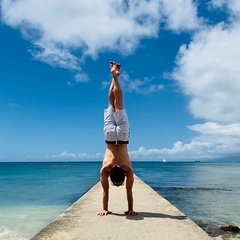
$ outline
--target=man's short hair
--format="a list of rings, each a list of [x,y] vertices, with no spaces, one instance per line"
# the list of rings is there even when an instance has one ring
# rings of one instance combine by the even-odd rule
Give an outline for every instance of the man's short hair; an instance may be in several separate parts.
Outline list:
[[[116,166],[117,167],[113,167],[110,172],[110,177],[111,181],[115,183],[119,183],[123,182],[125,178],[125,174],[124,170],[120,167]]]

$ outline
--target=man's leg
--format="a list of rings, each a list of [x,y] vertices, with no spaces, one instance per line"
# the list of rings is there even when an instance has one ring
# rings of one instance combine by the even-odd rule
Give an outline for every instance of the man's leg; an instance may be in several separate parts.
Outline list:
[[[114,102],[115,102],[115,98],[113,90],[114,86],[114,85],[113,78],[110,86],[108,95],[109,103],[108,107],[111,108],[115,109]],[[112,70],[113,68],[114,62],[110,61],[110,71],[112,74]]]
[[[113,80],[112,82],[109,89],[108,97],[109,101],[108,108],[112,108],[115,109],[115,103],[114,105],[115,101],[115,98],[113,90]]]
[[[121,87],[119,83],[118,77],[120,74],[120,65],[116,63],[112,62],[110,62],[110,65],[112,77],[112,82],[110,87],[111,93],[109,96],[113,93],[113,97],[111,96],[111,100],[113,100],[113,104],[116,111],[118,110],[122,110],[124,108],[123,103],[123,95]],[[109,103],[110,101],[110,97],[109,98]]]

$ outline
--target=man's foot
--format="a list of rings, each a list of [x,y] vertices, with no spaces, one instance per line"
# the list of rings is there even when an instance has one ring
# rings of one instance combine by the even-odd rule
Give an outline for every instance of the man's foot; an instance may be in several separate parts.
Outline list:
[[[119,76],[120,74],[120,69],[121,65],[112,61],[110,61],[110,71],[113,77],[115,76]]]

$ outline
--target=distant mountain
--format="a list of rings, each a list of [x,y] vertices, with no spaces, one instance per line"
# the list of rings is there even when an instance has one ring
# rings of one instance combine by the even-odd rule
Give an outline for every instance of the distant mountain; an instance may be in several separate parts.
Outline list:
[[[230,156],[228,157],[218,158],[211,161],[226,162],[240,162],[240,155],[236,156]]]

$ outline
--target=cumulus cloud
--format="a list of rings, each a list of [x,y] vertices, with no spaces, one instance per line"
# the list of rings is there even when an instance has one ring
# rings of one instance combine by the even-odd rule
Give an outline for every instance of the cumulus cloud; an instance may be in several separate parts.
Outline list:
[[[190,43],[182,46],[176,59],[176,67],[173,72],[172,76],[178,83],[184,94],[188,95],[189,103],[189,112],[197,119],[207,121],[204,123],[187,126],[198,135],[188,143],[178,141],[170,148],[163,148],[147,149],[142,146],[138,150],[130,151],[129,153],[132,160],[160,160],[164,159],[171,160],[177,160],[212,159],[230,155],[240,155],[240,110],[239,106],[240,100],[240,86],[238,77],[240,73],[239,63],[240,55],[239,41],[240,37],[240,22],[237,17],[240,11],[240,1],[214,0],[210,2],[212,8],[227,8],[229,12],[229,18],[227,23],[222,22],[214,26],[206,26],[199,28],[201,22],[197,19],[196,6],[190,1],[186,1],[181,5],[187,4],[191,17],[194,21],[188,21],[181,12],[179,6],[172,8],[170,1],[161,1],[162,13],[162,17],[166,19],[166,26],[174,31],[199,29],[194,34]],[[154,83],[155,78],[146,78],[142,80],[131,80],[127,73],[123,73],[123,86],[125,83],[126,90],[145,94],[164,89],[162,85]]]
[[[99,160],[103,155],[102,153],[92,154],[93,155],[86,153],[73,153],[66,151],[62,152],[62,153],[49,156],[45,156],[45,159],[52,160],[59,160],[78,161],[95,160]]]
[[[184,143],[179,141],[174,144],[172,148],[152,149],[145,149],[144,147],[140,147],[137,151],[131,151],[130,154],[131,158],[137,160],[141,159],[144,160],[148,159],[157,160],[167,159],[168,160],[185,160],[208,159],[213,159],[220,158],[228,156],[236,156],[240,154],[240,124],[231,124],[227,125],[210,122],[189,126],[190,129],[199,133],[199,136],[194,138],[190,143]]]
[[[184,160],[188,161],[199,160],[208,160],[230,156],[236,156],[240,155],[240,123],[228,124],[221,124],[213,122],[207,122],[203,124],[199,124],[188,126],[191,130],[196,131],[199,135],[191,140],[189,143],[185,143],[178,141],[170,148],[161,148],[147,149],[142,146],[137,150],[129,152],[130,156],[132,160],[157,160],[161,161],[165,159],[169,161],[174,160]]]
[[[209,5],[213,8],[222,8],[226,7],[230,12],[232,14],[235,16],[237,16],[240,12],[240,4],[239,0],[211,0],[209,3]]]
[[[201,142],[193,141],[192,142],[188,144],[184,144],[183,142],[179,141],[174,144],[172,148],[152,149],[145,149],[144,147],[140,147],[137,151],[131,151],[130,153],[131,159],[139,160],[164,160],[162,159],[171,160],[185,160],[204,159],[208,159],[212,157],[213,156],[209,155],[209,150],[213,143],[209,143],[211,144]],[[208,151],[203,151],[206,150]]]
[[[240,58],[240,48],[238,47],[240,36],[240,23],[235,23],[229,26],[222,24],[204,30],[195,35],[191,43],[187,46],[185,45],[181,47],[177,60],[177,67],[174,73],[174,77],[179,83],[185,94],[190,97],[190,101],[189,108],[194,117],[210,121],[214,121],[226,123],[236,122],[240,120],[240,107],[239,109],[240,97],[239,93],[240,89],[239,78],[240,70],[238,62]]]
[[[181,144],[179,145],[185,155],[195,148],[194,153],[199,152],[199,156],[208,156],[213,158],[223,156],[229,154],[240,154],[240,110],[239,106],[240,100],[240,85],[238,77],[240,73],[239,65],[240,53],[239,43],[240,37],[240,22],[236,17],[240,9],[239,1],[216,0],[211,2],[211,6],[215,8],[226,7],[229,9],[229,18],[226,23],[222,22],[214,26],[206,26],[194,35],[191,42],[187,45],[181,46],[176,61],[176,67],[173,72],[173,77],[178,83],[183,92],[188,96],[189,102],[189,111],[196,119],[200,119],[207,122],[190,126],[188,128],[200,134],[188,144]],[[175,146],[170,150],[172,151],[177,148]]]
[[[209,122],[202,124],[198,124],[190,126],[188,127],[191,129],[195,131],[199,132],[204,135],[212,135],[231,136],[235,137],[240,138],[240,123],[229,124],[227,125],[220,124],[213,122]]]
[[[127,54],[133,51],[137,45],[140,39],[148,37],[156,37],[158,31],[161,15],[159,12],[159,0],[154,0],[150,1],[142,0],[126,2],[126,1],[93,0],[89,1],[78,1],[74,0],[64,1],[59,0],[45,1],[38,0],[34,1],[28,0],[20,0],[16,1],[10,0],[2,0],[1,4],[2,12],[2,19],[5,24],[15,28],[19,28],[25,37],[31,41],[35,47],[33,53],[35,57],[52,65],[58,64],[62,67],[74,69],[78,69],[81,62],[81,58],[87,56],[96,57],[98,53],[104,50],[120,50],[123,54]]]
[[[212,157],[219,157],[229,155],[239,155],[240,153],[239,148],[240,150],[240,123],[225,124],[221,124],[214,122],[205,122],[207,123],[189,126],[190,129],[199,133],[199,136],[194,139],[194,141],[211,144],[211,147],[209,149],[205,149],[211,156]]]
[[[229,153],[239,153],[240,135],[239,131],[240,113],[240,86],[239,82],[240,70],[239,66],[240,52],[239,44],[240,36],[240,0],[212,0],[208,2],[212,9],[219,8],[228,10],[229,18],[227,23],[222,22],[214,26],[206,26],[198,16],[197,7],[197,1],[187,0],[170,1],[166,0],[136,0],[132,1],[116,0],[67,1],[59,0],[44,1],[38,0],[1,0],[1,19],[2,23],[20,30],[23,36],[32,43],[31,52],[35,58],[48,64],[74,70],[78,72],[74,77],[75,82],[89,82],[89,77],[83,72],[81,67],[86,57],[96,58],[102,51],[116,51],[126,55],[133,53],[143,38],[156,38],[159,34],[160,26],[175,32],[190,31],[194,34],[190,43],[182,46],[176,59],[176,67],[173,72],[172,76],[189,99],[189,111],[196,118],[207,122],[188,127],[200,135],[187,144],[177,141],[172,148],[146,149],[142,147],[135,151],[130,152],[132,158],[150,158],[154,159],[163,158],[177,159],[214,157]],[[156,78],[147,77],[143,79],[131,80],[127,73],[122,73],[123,86],[126,91],[146,94],[163,90],[163,85],[159,84]],[[54,159],[93,159],[101,155],[76,154],[64,152],[50,157]]]
[[[170,148],[161,148],[147,149],[142,146],[136,150],[129,151],[129,154],[132,161],[144,161],[148,160],[161,161],[165,159],[168,161],[185,160],[183,161],[204,160],[208,160],[230,156],[235,156],[240,155],[240,123],[228,124],[221,124],[213,122],[207,122],[203,124],[197,124],[188,126],[191,130],[196,131],[199,135],[190,141],[190,143],[185,143],[178,141]],[[93,154],[83,153],[71,153],[67,151],[56,155],[48,156],[44,159],[53,160],[68,160],[72,161],[91,160],[98,160],[100,161],[104,158],[102,153]]]
[[[179,0],[174,2],[165,0],[139,0],[135,1],[113,0],[101,0],[81,1],[71,0],[67,1],[59,0],[44,1],[38,0],[33,1],[29,0],[1,0],[1,8],[2,22],[12,27],[20,30],[25,38],[32,42],[33,46],[31,52],[35,58],[48,64],[74,70],[81,71],[81,67],[82,62],[86,56],[97,57],[99,52],[108,51],[117,51],[123,54],[129,54],[133,52],[138,45],[141,39],[158,37],[160,23],[165,23],[166,27],[174,31],[185,30],[190,30],[196,28],[199,24],[196,7],[191,0]]]
[[[200,28],[202,24],[202,20],[198,18],[198,11],[196,3],[195,3],[191,0],[182,0],[174,1],[164,0],[161,2],[161,6],[163,14],[167,28],[177,32],[182,31],[189,31],[194,30]]]

